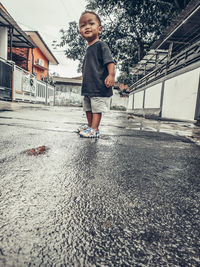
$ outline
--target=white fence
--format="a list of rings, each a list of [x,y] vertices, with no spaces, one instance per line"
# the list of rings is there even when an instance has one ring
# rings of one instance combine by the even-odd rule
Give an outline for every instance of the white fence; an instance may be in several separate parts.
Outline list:
[[[47,85],[47,91],[46,89],[47,95],[46,104],[53,105],[54,105],[55,100],[54,102],[55,96],[55,87],[48,84]]]
[[[183,120],[195,120],[195,113],[197,106],[197,99],[199,87],[200,68],[196,69],[188,72],[175,77],[170,79],[165,82],[163,99],[162,116],[164,118],[171,118]]]
[[[145,115],[158,113],[158,117],[159,116],[164,119],[171,119],[189,121],[194,121],[200,114],[200,108],[199,104],[197,100],[200,93],[200,88],[199,90],[200,82],[199,78],[200,76],[200,67],[195,69],[187,72],[165,80],[149,87],[134,91],[129,95],[129,99],[128,108],[129,111],[133,110],[135,114],[141,114]]]
[[[174,57],[145,76],[131,86],[131,92],[129,96],[128,110],[134,112],[135,114],[148,116],[155,115],[164,119],[187,120],[191,121],[200,120],[200,48],[200,40]]]
[[[23,69],[15,65],[14,70],[13,100],[15,101],[19,101],[36,103],[49,104],[53,105],[54,101],[54,87],[42,81],[37,80],[36,77]]]

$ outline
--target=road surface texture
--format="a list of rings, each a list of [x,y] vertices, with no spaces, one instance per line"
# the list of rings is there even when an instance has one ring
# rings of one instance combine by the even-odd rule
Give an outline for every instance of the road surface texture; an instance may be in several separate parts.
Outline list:
[[[0,266],[56,266],[83,267],[132,266],[150,267],[167,266],[200,266],[199,239],[200,220],[199,209],[200,181],[200,163],[199,128],[191,123],[160,122],[137,117],[129,116],[126,112],[114,111],[103,116],[101,127],[101,136],[98,140],[81,138],[74,130],[86,119],[81,108],[63,107],[47,107],[40,105],[1,102],[0,125]]]

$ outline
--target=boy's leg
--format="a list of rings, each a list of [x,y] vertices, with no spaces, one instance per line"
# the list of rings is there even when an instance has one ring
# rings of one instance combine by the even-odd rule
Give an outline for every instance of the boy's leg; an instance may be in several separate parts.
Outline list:
[[[102,114],[103,113],[92,113],[92,121],[91,128],[92,128],[97,131],[101,120]]]
[[[92,116],[92,123],[91,128],[92,128],[97,131],[99,127],[102,116],[102,112],[106,112],[109,108],[110,98],[106,97],[91,97]]]
[[[92,115],[91,104],[90,97],[86,96],[84,96],[83,101],[83,109],[86,113],[86,117],[88,122],[88,126],[91,127],[92,121]]]
[[[93,137],[98,138],[99,136],[99,130],[98,130],[102,116],[102,112],[107,111],[109,106],[110,98],[104,97],[87,97],[85,103],[87,103],[89,99],[91,107],[91,109],[85,109],[88,122],[89,126],[91,121],[91,128],[84,130],[86,131],[81,131],[80,134],[81,137],[88,137],[86,138]]]
[[[91,127],[92,125],[92,123],[93,115],[91,111],[86,111],[86,115],[88,123],[88,126]]]
[[[99,133],[98,129],[101,119],[102,113],[85,113],[89,116],[87,117],[90,121],[90,117],[92,120],[91,128],[85,129],[87,130],[80,131],[80,133],[79,133],[81,137],[92,138],[99,138]],[[88,123],[89,125],[89,120]]]

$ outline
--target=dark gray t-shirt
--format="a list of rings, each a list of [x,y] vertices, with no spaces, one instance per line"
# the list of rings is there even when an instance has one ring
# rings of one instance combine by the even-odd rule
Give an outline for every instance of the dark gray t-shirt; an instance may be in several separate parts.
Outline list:
[[[107,88],[104,83],[105,79],[108,75],[107,64],[113,62],[114,62],[109,48],[107,44],[105,42],[101,41],[97,41],[97,42],[87,48],[87,49],[83,64],[83,74],[82,91],[82,95],[86,96],[101,97],[109,97],[113,94],[112,91],[112,87]]]

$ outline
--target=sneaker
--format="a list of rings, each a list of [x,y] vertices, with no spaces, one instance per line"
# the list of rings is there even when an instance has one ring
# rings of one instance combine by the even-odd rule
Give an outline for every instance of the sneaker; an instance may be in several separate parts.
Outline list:
[[[78,133],[82,131],[87,129],[89,126],[85,124],[86,125],[81,125],[77,130]]]
[[[79,132],[80,136],[80,137],[91,138],[99,138],[99,134],[100,134],[98,129],[97,131],[92,128],[88,127],[87,129]]]

